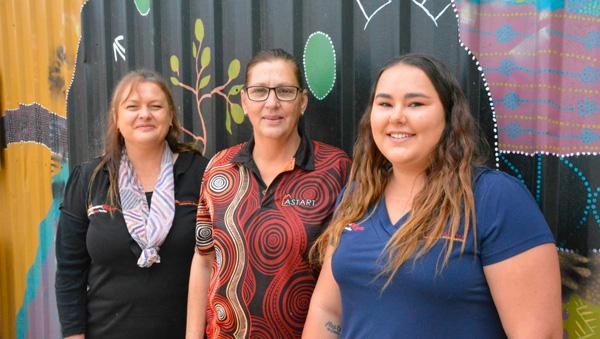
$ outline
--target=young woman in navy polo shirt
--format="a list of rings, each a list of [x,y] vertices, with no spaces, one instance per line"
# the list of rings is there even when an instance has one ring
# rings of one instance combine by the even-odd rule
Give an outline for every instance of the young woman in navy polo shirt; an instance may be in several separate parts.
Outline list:
[[[370,97],[369,105],[361,121],[348,187],[341,195],[330,227],[315,244],[314,253],[323,265],[312,299],[304,333],[304,338],[503,338],[562,338],[559,267],[553,237],[538,207],[526,187],[517,180],[501,172],[475,166],[474,127],[465,97],[457,81],[446,65],[428,55],[409,54],[391,60],[379,74]]]

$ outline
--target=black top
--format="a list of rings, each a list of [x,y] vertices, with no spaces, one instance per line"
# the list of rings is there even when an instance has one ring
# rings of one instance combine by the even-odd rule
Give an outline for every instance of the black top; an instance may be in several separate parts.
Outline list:
[[[142,250],[130,236],[121,212],[113,206],[104,205],[109,182],[107,169],[99,171],[92,188],[91,204],[87,204],[88,186],[92,172],[100,162],[99,158],[74,168],[68,180],[59,220],[56,242],[57,271],[56,276],[56,296],[63,336],[85,333],[86,338],[184,338],[185,330],[188,284],[191,261],[194,251],[194,236],[196,212],[202,176],[208,161],[200,155],[192,152],[180,153],[174,165],[174,174],[176,207],[173,225],[159,252],[161,262],[146,268],[137,267],[137,261]]]

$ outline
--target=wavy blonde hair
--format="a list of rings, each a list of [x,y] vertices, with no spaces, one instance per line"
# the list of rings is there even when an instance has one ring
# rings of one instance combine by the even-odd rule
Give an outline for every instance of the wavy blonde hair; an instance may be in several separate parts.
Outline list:
[[[434,86],[444,108],[445,120],[445,128],[436,147],[430,156],[430,164],[425,173],[426,177],[424,187],[414,198],[410,215],[407,221],[391,238],[386,245],[380,257],[386,264],[376,279],[380,277],[388,277],[383,290],[391,283],[393,277],[401,266],[411,258],[417,259],[425,254],[441,239],[445,239],[445,252],[440,270],[446,266],[454,245],[454,241],[448,241],[447,237],[455,240],[463,219],[464,223],[461,251],[463,253],[468,232],[477,232],[474,224],[475,216],[471,172],[475,154],[475,127],[466,98],[458,82],[448,67],[438,60],[430,56],[421,54],[407,54],[390,60],[381,70],[371,91],[368,106],[359,124],[358,138],[353,151],[354,160],[352,165],[347,188],[334,214],[330,225],[311,248],[311,257],[316,264],[322,264],[328,246],[338,247],[341,234],[347,224],[364,218],[370,206],[380,202],[389,177],[390,163],[379,150],[374,141],[371,128],[371,112],[377,84],[382,73],[395,65],[402,64],[413,66],[423,70]]]
[[[125,141],[118,128],[117,121],[118,105],[130,96],[140,83],[152,83],[158,86],[165,95],[169,110],[171,114],[171,126],[165,138],[172,152],[177,153],[185,151],[192,151],[197,153],[201,153],[194,145],[180,142],[178,139],[182,132],[182,128],[175,107],[173,96],[167,84],[159,74],[153,71],[141,69],[128,72],[121,79],[116,86],[113,92],[108,113],[108,117],[106,134],[104,142],[105,146],[102,159],[92,173],[88,188],[88,205],[91,201],[91,189],[98,172],[104,167],[108,168],[109,176],[109,187],[106,198],[106,204],[110,206],[120,206],[118,184],[119,166]]]

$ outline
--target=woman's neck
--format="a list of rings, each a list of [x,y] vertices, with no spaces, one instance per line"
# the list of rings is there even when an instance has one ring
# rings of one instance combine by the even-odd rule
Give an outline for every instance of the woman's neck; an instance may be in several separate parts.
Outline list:
[[[284,140],[279,139],[255,138],[255,144],[252,153],[254,161],[261,175],[263,181],[268,187],[272,182],[283,170],[285,165],[295,154],[300,144],[301,139],[297,131],[296,131]]]
[[[301,139],[297,131],[296,131],[287,138],[283,140],[281,139],[271,139],[262,137],[255,137],[255,144],[252,153],[255,162],[268,163],[266,162],[277,163],[286,162],[294,156],[300,144]]]
[[[160,164],[164,150],[165,144],[161,143],[162,144],[151,147],[143,147],[128,145],[126,147],[129,160],[133,164],[143,164],[147,165],[154,164]]]
[[[152,147],[137,147],[127,146],[127,155],[136,173],[136,175],[142,186],[145,192],[153,191],[161,167],[162,155],[166,144],[162,143],[158,146]]]
[[[410,197],[411,199],[421,190],[424,185],[425,181],[425,170],[418,170],[416,171],[402,170],[394,168],[391,171],[390,176],[387,187],[391,191],[404,196]]]

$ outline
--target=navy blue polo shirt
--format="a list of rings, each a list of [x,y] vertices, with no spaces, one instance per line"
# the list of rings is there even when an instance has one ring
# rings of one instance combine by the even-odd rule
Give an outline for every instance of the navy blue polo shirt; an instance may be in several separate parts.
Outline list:
[[[485,169],[476,184],[474,191],[476,217],[477,251],[475,255],[472,230],[467,236],[464,254],[460,255],[461,242],[455,240],[454,247],[447,266],[440,272],[437,265],[441,265],[440,253],[445,254],[444,243],[450,239],[442,239],[424,256],[415,261],[411,259],[401,266],[390,285],[382,292],[386,277],[374,280],[387,261],[378,260],[384,247],[394,233],[406,222],[408,215],[403,216],[395,225],[390,222],[384,199],[370,208],[366,218],[359,222],[349,224],[343,232],[337,249],[332,258],[332,270],[342,296],[342,338],[506,338],[483,271],[483,267],[502,261],[541,244],[554,242],[553,236],[542,214],[527,188],[514,178],[502,172]]]

